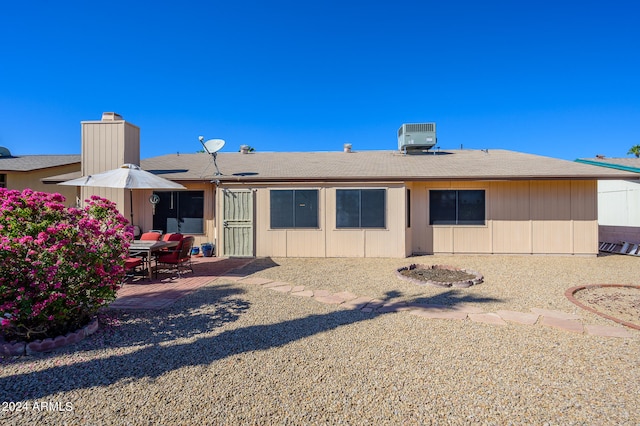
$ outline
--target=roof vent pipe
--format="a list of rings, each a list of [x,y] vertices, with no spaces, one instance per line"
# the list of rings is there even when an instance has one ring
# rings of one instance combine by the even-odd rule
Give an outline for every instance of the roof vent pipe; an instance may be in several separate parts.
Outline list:
[[[343,146],[343,151],[346,153],[350,153],[352,149],[352,144],[350,143],[345,143]]]

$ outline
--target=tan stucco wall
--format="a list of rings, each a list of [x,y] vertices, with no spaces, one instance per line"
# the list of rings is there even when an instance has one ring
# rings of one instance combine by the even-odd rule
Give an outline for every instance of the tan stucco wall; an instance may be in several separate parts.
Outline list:
[[[72,187],[52,184],[45,184],[41,182],[42,178],[79,171],[80,167],[80,163],[55,167],[26,172],[4,172],[7,176],[7,189],[21,190],[29,188],[35,191],[39,191],[51,193],[61,193],[66,199],[65,206],[76,206],[76,198],[78,191],[76,187]]]
[[[405,193],[404,184],[372,183],[351,183],[342,184],[255,185],[251,186],[239,185],[224,185],[230,189],[253,189],[255,194],[254,200],[255,220],[254,224],[255,242],[255,255],[259,257],[406,257],[404,213]],[[386,188],[386,227],[382,229],[336,229],[335,205],[336,192],[338,188]],[[319,189],[319,229],[270,229],[270,189]],[[217,222],[219,227],[223,227],[222,218],[218,217]],[[223,241],[219,241],[218,248],[224,247]],[[218,238],[221,239],[222,233],[218,231]],[[220,204],[217,209],[222,210]]]
[[[481,253],[520,254],[571,254],[598,255],[597,198],[596,181],[526,181],[504,182],[444,182],[416,183],[412,185],[412,252],[417,253]],[[430,226],[428,218],[429,204],[428,189],[484,189],[486,193],[486,224],[477,226]]]
[[[461,182],[455,181],[399,183],[260,185],[224,185],[230,189],[249,189],[254,191],[255,231],[255,256],[290,257],[405,257],[412,254],[451,253],[496,254],[559,254],[598,255],[597,190],[595,181],[527,181]],[[387,188],[386,229],[337,229],[335,225],[335,196],[337,188]],[[430,189],[484,189],[486,193],[486,224],[478,226],[430,226],[428,217]],[[319,189],[319,229],[270,229],[269,189]],[[406,228],[407,188],[411,198],[411,228]],[[217,217],[217,227],[223,227],[222,218]],[[224,246],[218,240],[218,248]]]

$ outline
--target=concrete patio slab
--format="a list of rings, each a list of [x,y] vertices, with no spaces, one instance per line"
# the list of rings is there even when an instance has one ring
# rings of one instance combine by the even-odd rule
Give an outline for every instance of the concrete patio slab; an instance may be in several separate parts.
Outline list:
[[[118,309],[138,310],[151,309],[164,309],[179,299],[214,281],[221,282],[235,282],[245,276],[240,272],[234,272],[250,263],[255,259],[235,258],[201,257],[192,257],[193,272],[187,272],[179,278],[168,277],[160,273],[158,277],[151,280],[141,279],[126,283],[118,292],[116,300],[108,306],[111,308]]]
[[[525,325],[534,325],[538,321],[539,315],[534,313],[527,313],[515,311],[504,310],[500,310],[496,312],[502,319],[508,321],[513,322]]]

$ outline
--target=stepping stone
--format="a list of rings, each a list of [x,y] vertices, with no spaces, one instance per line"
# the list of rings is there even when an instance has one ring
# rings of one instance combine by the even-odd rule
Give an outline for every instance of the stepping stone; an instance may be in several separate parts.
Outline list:
[[[295,296],[304,297],[313,297],[314,293],[313,291],[309,290],[304,290],[306,291],[301,291],[291,292],[291,295]]]
[[[325,296],[315,296],[314,294],[314,299],[318,301],[319,302],[327,304],[340,304],[344,302],[345,301],[341,298],[337,297],[333,295]]]
[[[457,311],[469,313],[480,314],[484,313],[484,309],[475,306],[464,304],[457,304],[450,307],[450,308]]]
[[[372,308],[374,310],[384,305],[385,302],[381,300],[377,299],[373,299],[368,303],[366,307],[368,308]]]
[[[290,285],[283,285],[279,286],[267,287],[271,290],[279,292],[286,293],[290,292],[292,288]]]
[[[395,302],[391,303],[387,303],[377,309],[377,312],[382,313],[398,312],[403,311],[407,311],[411,309],[412,308],[408,306],[406,302]]]
[[[424,309],[414,309],[410,311],[409,310],[409,314],[426,318],[433,319],[451,319],[464,320],[467,316],[466,312],[455,311],[451,310],[445,311],[446,310]]]
[[[358,297],[358,298],[350,300],[341,305],[343,307],[346,309],[361,309],[365,307],[372,299],[369,297]]]
[[[254,285],[263,285],[272,282],[273,280],[257,277],[247,277],[237,281],[240,283]]]
[[[633,337],[633,333],[629,330],[625,328],[612,326],[586,325],[584,327],[587,334],[595,336],[610,337],[622,337],[626,338],[629,337]]]
[[[494,313],[469,313],[468,316],[470,320],[476,322],[481,323],[485,323],[493,325],[508,325],[498,314]]]
[[[372,313],[374,310],[374,309],[369,307],[365,307],[360,310],[362,312],[368,313]]]
[[[281,282],[277,281],[277,282],[270,281],[270,282],[260,285],[265,288],[279,287],[282,286],[291,286],[290,284],[285,282]]]
[[[537,308],[531,308],[531,311],[534,313],[544,317],[550,317],[559,319],[570,320],[578,320],[582,318],[577,315],[554,310],[541,309]]]
[[[547,316],[543,316],[540,321],[541,325],[547,326],[561,330],[566,331],[577,333],[583,333],[584,329],[583,325],[580,321],[569,319],[565,319],[554,317]]]
[[[500,310],[496,312],[502,319],[508,321],[526,325],[534,325],[538,320],[539,316],[538,314],[504,310]]]
[[[300,292],[304,290],[304,286],[300,285],[298,286],[294,286],[291,290],[291,292]]]
[[[314,297],[327,297],[331,295],[331,292],[327,290],[316,290],[312,293],[314,293]]]
[[[358,296],[348,291],[342,291],[344,292],[339,292],[332,295],[336,297],[342,298],[344,302],[354,299],[356,299]]]

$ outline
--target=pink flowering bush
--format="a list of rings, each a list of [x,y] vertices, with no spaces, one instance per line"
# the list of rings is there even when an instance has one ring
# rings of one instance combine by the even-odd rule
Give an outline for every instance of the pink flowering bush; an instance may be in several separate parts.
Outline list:
[[[63,195],[38,192],[27,189],[23,191],[0,189],[0,335],[4,335],[6,340],[15,339],[29,341],[60,335],[84,326],[99,309],[114,300],[125,273],[124,264],[133,235],[127,221],[117,210],[114,203],[102,198],[94,196],[83,209],[65,207]]]

